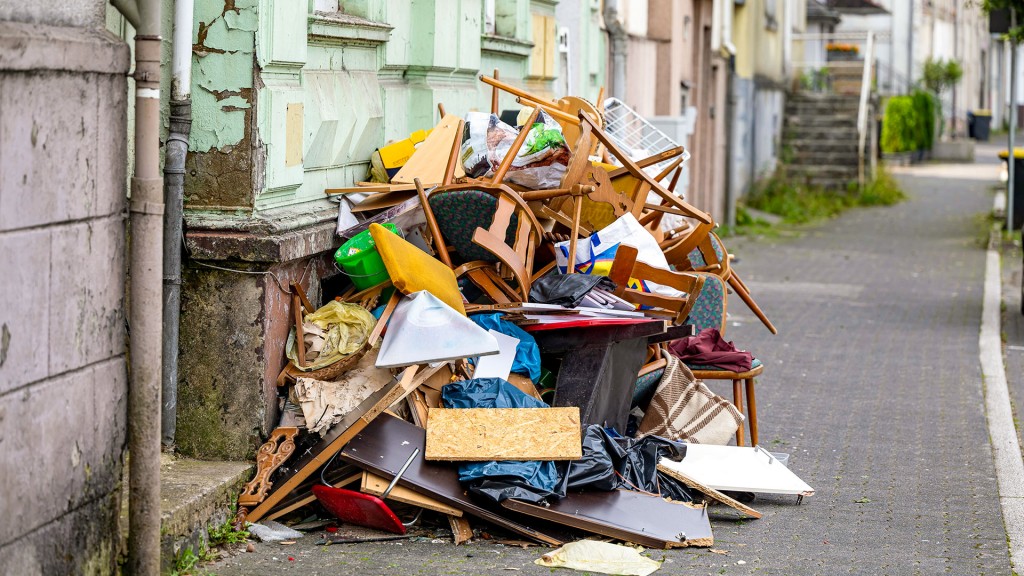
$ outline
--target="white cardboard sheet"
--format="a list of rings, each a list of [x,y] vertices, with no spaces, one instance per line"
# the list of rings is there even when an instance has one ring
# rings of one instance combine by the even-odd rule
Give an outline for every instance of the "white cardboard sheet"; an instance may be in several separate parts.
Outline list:
[[[790,494],[808,496],[813,495],[813,489],[767,451],[759,447],[746,447],[707,445],[688,443],[686,455],[681,462],[674,462],[664,458],[660,460],[659,465],[678,471],[709,487],[722,491],[732,491],[781,494]]]

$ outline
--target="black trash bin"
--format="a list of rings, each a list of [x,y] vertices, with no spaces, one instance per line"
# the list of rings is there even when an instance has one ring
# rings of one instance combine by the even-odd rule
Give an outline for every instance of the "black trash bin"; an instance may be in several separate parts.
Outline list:
[[[1024,148],[1015,148],[1014,161],[1014,188],[1011,192],[1013,200],[1013,213],[1012,221],[1014,230],[1019,230],[1024,224]],[[1009,158],[1008,150],[1004,150],[999,153],[999,157],[1005,161]]]
[[[979,141],[987,142],[989,140],[992,116],[990,110],[976,110],[968,113],[968,125],[969,137]]]

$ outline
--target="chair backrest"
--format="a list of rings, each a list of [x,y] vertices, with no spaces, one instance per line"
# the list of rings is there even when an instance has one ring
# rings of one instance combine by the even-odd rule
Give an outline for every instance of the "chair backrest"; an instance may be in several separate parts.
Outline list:
[[[620,245],[616,251],[609,277],[616,285],[616,295],[632,303],[661,309],[668,312],[674,324],[681,324],[685,322],[704,286],[705,277],[701,275],[667,270],[651,266],[637,260],[638,249],[627,245]],[[627,287],[631,278],[663,285],[685,293],[687,296],[675,297],[645,292]]]

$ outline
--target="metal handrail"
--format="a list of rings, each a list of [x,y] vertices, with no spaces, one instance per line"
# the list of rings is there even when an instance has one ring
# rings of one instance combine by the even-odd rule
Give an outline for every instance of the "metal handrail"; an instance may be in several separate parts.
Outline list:
[[[867,43],[864,58],[864,66],[863,71],[857,123],[858,139],[858,179],[861,189],[865,184],[865,151],[868,123],[868,107],[871,88],[872,69],[874,64],[874,32],[867,31]]]

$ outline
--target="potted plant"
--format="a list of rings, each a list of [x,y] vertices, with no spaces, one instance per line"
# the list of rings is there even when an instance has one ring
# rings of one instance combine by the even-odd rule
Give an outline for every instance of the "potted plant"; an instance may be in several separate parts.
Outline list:
[[[859,46],[855,44],[833,43],[826,44],[827,61],[853,61],[859,59]]]

